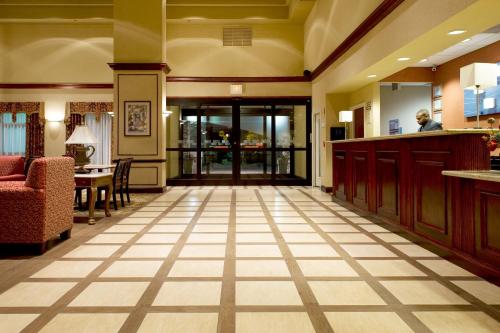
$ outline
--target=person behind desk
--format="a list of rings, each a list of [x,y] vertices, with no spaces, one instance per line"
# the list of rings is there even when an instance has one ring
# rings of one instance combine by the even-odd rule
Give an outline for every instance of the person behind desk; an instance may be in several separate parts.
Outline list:
[[[440,123],[430,119],[430,115],[428,110],[424,109],[420,109],[416,114],[416,119],[419,125],[421,125],[421,127],[417,130],[420,132],[424,131],[428,131],[443,130],[442,126]]]

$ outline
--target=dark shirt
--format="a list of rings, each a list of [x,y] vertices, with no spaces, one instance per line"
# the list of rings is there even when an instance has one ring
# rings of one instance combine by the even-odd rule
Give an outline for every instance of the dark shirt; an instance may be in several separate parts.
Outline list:
[[[443,130],[442,125],[439,123],[431,119],[429,119],[426,123],[426,124],[420,127],[418,131],[420,132],[425,131],[430,131]]]

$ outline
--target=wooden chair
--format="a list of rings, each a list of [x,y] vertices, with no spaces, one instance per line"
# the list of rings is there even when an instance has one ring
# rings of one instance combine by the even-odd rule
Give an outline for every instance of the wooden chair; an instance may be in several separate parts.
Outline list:
[[[112,194],[114,209],[116,210],[118,209],[116,195],[117,191],[119,191],[120,195],[121,203],[122,207],[124,207],[123,191],[123,177],[127,162],[127,160],[125,159],[119,159],[116,163],[116,167],[114,171],[113,178],[113,190]]]
[[[127,158],[126,161],[125,170],[124,168],[123,174],[122,187],[126,194],[127,198],[127,201],[130,205],[129,185],[129,178],[131,166],[133,159],[134,158]],[[122,207],[123,205],[123,197],[122,199]],[[122,191],[121,194],[122,196]]]

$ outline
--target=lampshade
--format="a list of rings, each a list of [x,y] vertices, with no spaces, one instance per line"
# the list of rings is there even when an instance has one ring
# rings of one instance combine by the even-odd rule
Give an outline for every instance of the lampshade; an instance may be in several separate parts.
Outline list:
[[[340,111],[339,114],[339,122],[352,122],[353,120],[353,112],[351,111]]]
[[[478,85],[482,89],[484,89],[498,85],[497,84],[497,65],[493,63],[472,63],[472,64],[465,66],[460,69],[460,83],[463,89],[476,89]]]
[[[65,143],[68,144],[94,144],[98,141],[90,130],[86,125],[77,125],[75,129],[71,135]]]

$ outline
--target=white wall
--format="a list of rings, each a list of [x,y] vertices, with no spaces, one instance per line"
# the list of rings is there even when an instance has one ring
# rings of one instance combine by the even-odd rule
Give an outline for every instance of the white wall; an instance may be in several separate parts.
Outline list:
[[[432,106],[431,101],[431,86],[401,86],[399,90],[392,91],[391,86],[380,86],[381,104],[380,116],[381,120],[380,124],[381,130],[381,135],[389,135],[389,120],[395,119],[399,119],[399,126],[402,127],[402,133],[410,133],[417,132],[419,127],[416,121],[416,112],[421,109],[426,109],[430,111]]]

